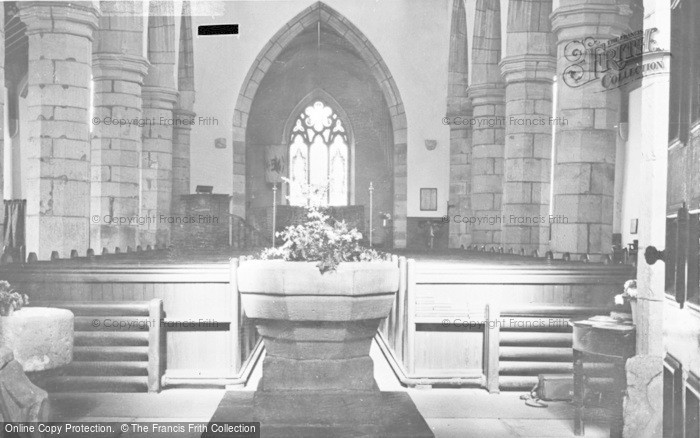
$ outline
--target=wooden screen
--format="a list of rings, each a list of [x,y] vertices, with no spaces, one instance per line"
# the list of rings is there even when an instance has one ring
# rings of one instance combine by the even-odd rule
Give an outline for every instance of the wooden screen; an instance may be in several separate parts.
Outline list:
[[[679,209],[675,218],[668,218],[666,226],[666,241],[664,258],[666,273],[665,289],[667,294],[672,295],[681,306],[687,301],[700,305],[700,213],[689,213],[685,205]]]

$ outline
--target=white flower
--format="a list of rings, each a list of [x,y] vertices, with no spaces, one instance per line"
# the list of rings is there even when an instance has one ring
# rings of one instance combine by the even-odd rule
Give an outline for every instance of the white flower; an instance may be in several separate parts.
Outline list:
[[[617,294],[619,295],[615,295],[614,300],[615,304],[618,305],[623,305],[624,303],[624,298],[622,294]]]
[[[626,280],[624,287],[624,291],[627,296],[631,298],[636,298],[638,294],[636,280],[628,280],[627,282]]]

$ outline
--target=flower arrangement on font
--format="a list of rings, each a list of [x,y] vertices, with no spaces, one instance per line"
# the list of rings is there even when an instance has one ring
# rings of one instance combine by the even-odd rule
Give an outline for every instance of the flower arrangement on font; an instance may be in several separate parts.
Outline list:
[[[302,192],[306,200],[307,220],[301,224],[289,226],[283,231],[276,233],[276,236],[282,239],[283,243],[280,247],[267,248],[262,251],[259,258],[265,260],[279,259],[287,261],[305,261],[318,262],[317,266],[322,274],[328,272],[335,271],[341,262],[360,262],[385,260],[384,255],[375,250],[361,246],[362,235],[356,228],[350,229],[345,221],[338,221],[326,214],[322,201],[325,197],[325,188],[303,183]],[[284,180],[289,183],[295,183],[288,180]]]
[[[15,311],[19,310],[24,306],[29,304],[28,296],[15,291],[7,281],[0,281],[0,316],[10,316]]]

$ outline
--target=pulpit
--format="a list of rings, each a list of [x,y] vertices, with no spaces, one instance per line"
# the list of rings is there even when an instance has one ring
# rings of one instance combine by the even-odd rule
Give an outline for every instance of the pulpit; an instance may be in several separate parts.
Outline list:
[[[175,246],[189,250],[209,250],[213,248],[220,248],[229,246],[229,210],[230,196],[223,194],[193,194],[189,195],[181,195],[178,214],[174,216],[171,222],[172,241]]]
[[[613,392],[614,390],[614,410],[610,434],[612,438],[622,437],[623,425],[623,401],[626,391],[626,381],[625,366],[627,359],[635,355],[635,326],[628,320],[621,321],[607,316],[595,316],[587,320],[572,322],[573,330],[574,392],[575,417],[574,422],[574,433],[578,436],[584,435],[584,406],[585,378],[583,365],[585,360],[594,359],[605,359],[611,361],[614,365]]]

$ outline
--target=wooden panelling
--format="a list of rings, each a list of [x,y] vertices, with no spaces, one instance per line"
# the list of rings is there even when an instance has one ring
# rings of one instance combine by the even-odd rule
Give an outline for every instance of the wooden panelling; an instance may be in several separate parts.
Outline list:
[[[379,339],[383,351],[404,383],[410,385],[434,384],[481,385],[495,392],[499,387],[498,379],[499,369],[529,383],[537,367],[528,365],[534,360],[538,367],[569,372],[572,364],[566,361],[570,353],[571,338],[568,322],[571,317],[610,313],[614,295],[620,293],[625,281],[635,277],[634,267],[625,265],[602,265],[572,262],[528,262],[508,261],[502,263],[419,261],[407,260],[406,297],[398,300]],[[501,335],[513,348],[502,352],[502,361],[499,365]],[[549,356],[536,357],[539,346],[548,348]],[[386,327],[403,327],[404,333],[387,331]],[[534,323],[549,326],[532,328]],[[502,387],[515,387],[506,382]]]
[[[238,291],[231,283],[231,268],[229,263],[180,265],[160,264],[153,262],[134,264],[123,263],[115,266],[42,262],[34,265],[5,266],[0,271],[0,277],[8,281],[16,288],[29,295],[31,301],[77,302],[81,303],[123,301],[147,301],[157,298],[162,300],[165,316],[162,327],[167,347],[165,365],[166,373],[186,377],[203,376],[229,377],[236,375],[257,341],[256,329],[240,313],[240,307],[231,303],[235,300],[238,304]]]

